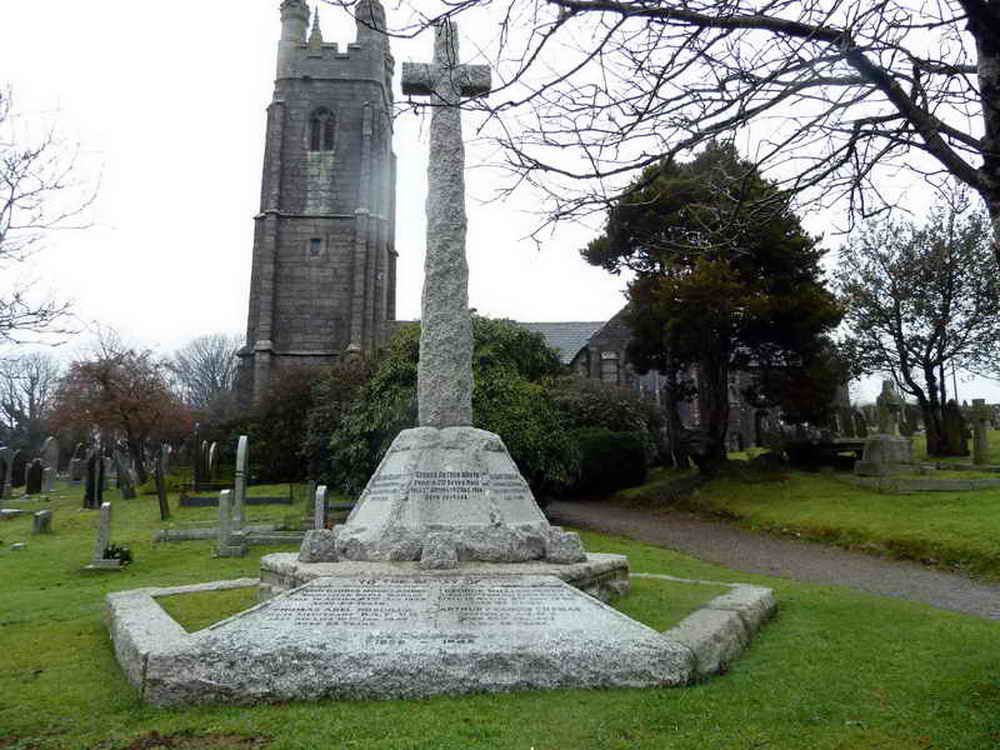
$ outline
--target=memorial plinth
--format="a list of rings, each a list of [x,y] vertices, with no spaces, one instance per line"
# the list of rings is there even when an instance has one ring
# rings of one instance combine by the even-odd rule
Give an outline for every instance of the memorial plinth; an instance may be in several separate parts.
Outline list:
[[[550,526],[498,435],[471,427],[417,427],[399,433],[343,526],[308,533],[303,562],[365,561],[419,561],[426,568],[452,568],[465,561],[514,563],[542,559],[567,564],[585,559],[578,537]]]

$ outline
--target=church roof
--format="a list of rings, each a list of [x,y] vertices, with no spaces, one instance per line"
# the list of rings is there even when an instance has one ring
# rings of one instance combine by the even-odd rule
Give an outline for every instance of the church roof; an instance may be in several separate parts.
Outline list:
[[[570,364],[579,351],[584,347],[597,331],[603,327],[607,321],[597,321],[595,322],[528,322],[518,323],[523,327],[534,332],[541,333],[549,346],[557,351],[563,364]]]

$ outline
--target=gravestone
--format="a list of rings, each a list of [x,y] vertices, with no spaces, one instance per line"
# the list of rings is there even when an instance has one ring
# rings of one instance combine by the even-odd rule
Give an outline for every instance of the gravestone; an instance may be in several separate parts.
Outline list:
[[[169,453],[169,447],[165,444],[161,444],[159,454],[157,458],[154,470],[154,479],[158,498],[161,520],[169,520],[170,514],[166,488],[166,478],[167,464]]]
[[[41,456],[44,466],[51,467],[54,471],[58,472],[59,466],[59,444],[55,437],[50,436],[44,441],[41,452]]]
[[[327,528],[326,519],[327,485],[318,485],[316,489],[314,497],[314,508],[313,529],[323,529]]]
[[[883,383],[882,391],[877,399],[879,433],[868,437],[865,442],[862,460],[855,462],[854,473],[859,476],[886,476],[914,471],[914,465],[911,440],[899,434],[898,424],[904,404],[895,392],[893,382],[886,379]]]
[[[104,461],[96,450],[92,450],[86,461],[85,490],[83,508],[96,509],[100,507],[103,502],[104,484]]]
[[[10,461],[12,452],[9,447],[0,447],[0,499],[5,499],[9,498],[8,490],[9,486],[8,473],[8,465]]]
[[[33,514],[33,525],[32,534],[44,534],[52,532],[52,510],[44,509]]]
[[[28,464],[27,457],[23,451],[19,450],[14,450],[11,460],[10,470],[8,474],[8,478],[11,489],[24,487],[26,469]]]
[[[248,456],[248,437],[240,434],[238,441],[236,463],[234,478],[234,505],[233,514],[239,524],[245,523],[245,506]]]
[[[219,495],[219,517],[216,557],[242,557],[246,555],[248,548],[244,545],[242,524],[234,516],[232,490],[222,490]]]
[[[989,463],[988,427],[990,422],[991,412],[984,399],[973,399],[973,422],[974,428],[973,451],[973,464],[984,465]]]
[[[81,442],[76,445],[74,452],[70,460],[70,466],[69,468],[71,481],[82,481],[85,477],[87,466],[87,458],[84,444]]]
[[[945,405],[943,411],[943,455],[952,456],[969,456],[968,437],[968,426],[960,408],[955,400],[951,399]]]
[[[25,495],[31,496],[42,494],[43,485],[43,474],[44,466],[42,460],[37,458],[28,465],[26,474]]]
[[[136,499],[136,491],[128,465],[128,461],[120,451],[115,450],[114,455],[114,462],[116,469],[118,487],[123,499]]]
[[[123,562],[119,559],[109,559],[104,556],[111,543],[112,511],[112,506],[110,502],[104,502],[100,505],[97,532],[92,560],[86,568],[91,569],[120,569]]]
[[[217,468],[217,449],[218,445],[216,442],[212,442],[208,449],[207,468],[207,480],[212,481],[216,478]]]
[[[42,490],[43,494],[51,494],[55,490],[56,469],[48,466],[43,469]]]

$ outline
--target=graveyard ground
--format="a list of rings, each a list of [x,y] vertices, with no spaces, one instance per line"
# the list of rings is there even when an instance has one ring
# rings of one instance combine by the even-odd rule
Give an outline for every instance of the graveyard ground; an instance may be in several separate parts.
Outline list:
[[[656,473],[646,485],[621,492],[614,500],[633,506],[649,508],[677,508],[733,520],[750,529],[823,542],[854,550],[911,560],[948,570],[954,570],[993,581],[1000,581],[1000,487],[973,491],[926,492],[902,494],[882,494],[839,481],[833,473],[810,474],[801,472],[737,473],[717,480],[681,498],[669,492],[670,472]],[[927,476],[941,479],[991,477],[1000,480],[1000,473],[940,471]],[[990,464],[1000,465],[1000,431],[990,432]],[[923,439],[919,437],[914,440],[917,461],[939,461],[927,458]],[[972,463],[968,458],[940,460],[942,464]]]
[[[722,581],[745,581],[775,588],[780,612],[725,675],[685,689],[605,690],[438,698],[418,701],[346,702],[169,710],[144,707],[117,667],[103,618],[105,594],[110,591],[255,576],[260,555],[288,548],[256,548],[244,559],[212,559],[209,541],[153,545],[152,534],[161,526],[154,497],[115,502],[113,541],[131,545],[136,561],[122,572],[83,572],[92,550],[96,513],[79,510],[81,490],[23,506],[54,508],[54,535],[32,537],[28,516],[0,524],[0,644],[0,749],[82,748],[113,750],[128,748],[385,748],[416,750],[435,748],[605,749],[810,748],[814,750],[951,748],[957,750],[1000,747],[1000,656],[997,623],[898,600],[878,598],[837,587],[811,585],[731,571],[665,549],[599,534],[583,534],[588,550],[628,554],[634,571]],[[236,596],[190,602],[183,616],[190,626],[211,621],[244,604]],[[624,607],[642,620],[665,606],[662,590],[643,581]],[[251,518],[274,521],[305,506],[249,509]],[[212,509],[195,509],[184,516],[210,519]],[[28,542],[24,551],[10,549],[18,541]]]

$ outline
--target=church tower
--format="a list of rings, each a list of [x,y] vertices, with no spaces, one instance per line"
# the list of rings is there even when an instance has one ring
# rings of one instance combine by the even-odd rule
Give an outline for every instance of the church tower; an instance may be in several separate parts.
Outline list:
[[[394,235],[396,165],[392,147],[392,83],[394,64],[384,30],[386,16],[379,0],[359,0],[355,8],[356,41],[343,50],[323,40],[317,11],[310,28],[309,8],[303,0],[284,0],[280,7],[282,33],[278,48],[274,96],[268,109],[260,210],[255,225],[246,347],[241,352],[241,389],[259,401],[277,372],[294,366],[332,364],[346,357],[367,355],[386,340],[388,322],[395,318],[396,257]]]

